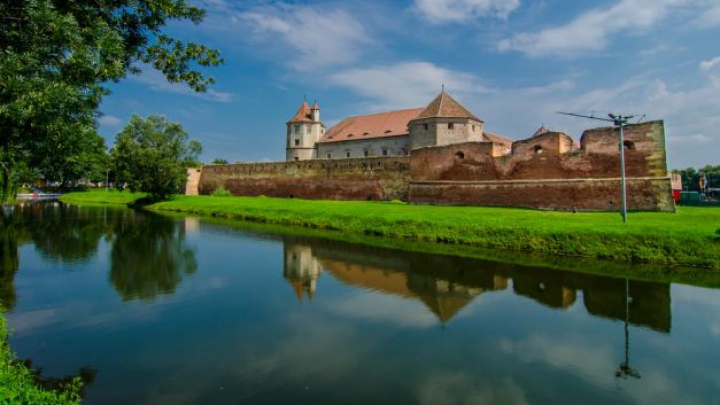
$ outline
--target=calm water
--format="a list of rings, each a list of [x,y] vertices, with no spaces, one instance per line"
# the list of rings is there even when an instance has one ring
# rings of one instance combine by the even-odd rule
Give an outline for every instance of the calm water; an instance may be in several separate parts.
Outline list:
[[[71,207],[55,203],[6,209],[0,224],[0,301],[10,309],[11,344],[19,357],[31,359],[45,377],[59,378],[81,374],[90,380],[85,402],[92,404],[179,404],[300,403],[543,404],[720,404],[720,291],[681,285],[632,281],[468,259],[419,254],[309,238],[271,235],[244,230],[240,225],[220,225],[192,218],[169,218],[123,209]]]

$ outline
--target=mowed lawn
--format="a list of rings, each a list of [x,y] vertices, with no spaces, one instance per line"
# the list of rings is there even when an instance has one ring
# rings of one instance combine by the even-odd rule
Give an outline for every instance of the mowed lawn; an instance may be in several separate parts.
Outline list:
[[[638,262],[687,265],[720,268],[720,208],[678,207],[676,213],[642,212],[629,212],[628,224],[623,224],[619,212],[590,213],[573,213],[510,208],[413,205],[391,202],[355,201],[330,201],[253,197],[177,196],[171,200],[146,206],[149,210],[185,212],[202,215],[326,229],[355,233],[434,242],[466,244],[499,249],[531,251],[572,256],[580,256]]]

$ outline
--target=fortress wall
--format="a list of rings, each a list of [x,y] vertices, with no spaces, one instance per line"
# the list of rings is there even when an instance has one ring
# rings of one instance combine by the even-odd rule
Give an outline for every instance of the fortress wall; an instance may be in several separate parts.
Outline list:
[[[456,181],[411,182],[409,200],[414,203],[442,205],[467,205],[506,206],[558,210],[597,211],[620,211],[621,193],[620,179],[576,179],[574,180],[541,180],[480,182]],[[665,178],[633,178],[627,180],[628,209],[648,211],[674,211],[674,206],[669,179]]]
[[[210,194],[216,187],[224,187],[236,195],[253,196],[262,195],[278,197],[294,197],[312,199],[363,200],[407,199],[409,179],[409,157],[374,157],[370,158],[323,160],[204,166],[199,188],[201,194]]]
[[[411,203],[515,206],[546,209],[613,210],[620,208],[620,175],[619,132],[612,128],[597,128],[583,133],[580,149],[573,149],[573,140],[563,133],[549,133],[530,139],[514,142],[512,154],[499,156],[491,143],[468,143],[412,150],[410,198]],[[667,172],[663,121],[655,121],[626,127],[626,174],[628,178],[628,208],[635,210],[674,210],[670,181]]]
[[[436,147],[412,150],[411,175],[413,181],[433,181],[446,180],[469,181],[506,181],[515,180],[620,178],[619,133],[612,128],[599,128],[584,132],[580,149],[572,149],[573,141],[567,135],[560,133],[549,133],[537,137],[514,142],[511,155],[499,156],[490,143],[467,143]],[[631,149],[625,148],[626,176],[631,177],[667,177],[663,121],[657,121],[628,126],[626,132],[626,143],[630,142]]]

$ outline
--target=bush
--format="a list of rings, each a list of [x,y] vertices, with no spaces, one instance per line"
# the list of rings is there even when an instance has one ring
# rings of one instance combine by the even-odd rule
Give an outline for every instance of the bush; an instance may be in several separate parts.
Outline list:
[[[212,193],[211,194],[212,196],[221,197],[227,197],[232,196],[232,193],[223,187],[219,187],[215,189],[214,189]]]

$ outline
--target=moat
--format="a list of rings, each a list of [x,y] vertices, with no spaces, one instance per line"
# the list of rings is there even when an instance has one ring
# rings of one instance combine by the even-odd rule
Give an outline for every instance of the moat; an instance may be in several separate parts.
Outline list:
[[[0,226],[0,303],[7,308],[12,348],[20,358],[30,359],[46,379],[82,375],[87,381],[85,404],[194,404],[285,403],[556,404],[720,404],[720,290],[678,284],[630,280],[459,257],[415,253],[307,237],[258,232],[239,223],[157,215],[123,208],[71,206],[55,202],[3,208]]]

